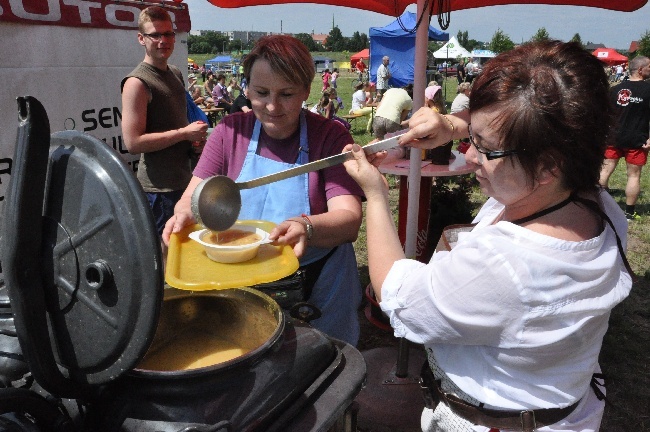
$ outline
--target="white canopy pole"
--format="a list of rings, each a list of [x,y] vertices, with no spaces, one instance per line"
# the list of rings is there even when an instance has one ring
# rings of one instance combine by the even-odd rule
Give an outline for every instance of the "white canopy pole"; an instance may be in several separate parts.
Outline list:
[[[415,259],[416,255],[420,187],[421,171],[421,152],[415,148],[410,155],[410,169],[408,179],[408,199],[406,233],[405,244],[405,256],[410,259]],[[424,106],[424,93],[426,85],[426,72],[427,51],[429,27],[428,12],[424,11],[425,0],[417,0],[417,8],[416,19],[425,14],[427,14],[421,21],[416,33],[414,69],[413,112]]]

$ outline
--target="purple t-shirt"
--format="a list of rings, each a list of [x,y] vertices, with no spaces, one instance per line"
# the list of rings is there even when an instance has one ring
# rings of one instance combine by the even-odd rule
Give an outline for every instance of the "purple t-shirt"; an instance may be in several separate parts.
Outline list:
[[[216,127],[208,139],[200,159],[193,173],[197,177],[204,179],[216,175],[226,175],[236,181],[242,168],[253,131],[255,120],[253,111],[246,113],[237,113],[226,116]],[[347,173],[342,164],[309,174],[309,193],[311,214],[319,214],[327,211],[327,200],[340,195],[354,195],[364,198],[362,190]],[[307,124],[309,151],[309,162],[341,153],[344,146],[354,142],[348,131],[336,121],[328,120],[321,116],[305,111]],[[282,162],[293,163],[297,160],[299,147],[299,129],[287,139],[277,140],[267,136],[262,127],[259,140],[258,154],[263,157]]]
[[[225,87],[224,87],[219,83],[217,83],[214,87],[212,93],[213,99],[218,102],[224,100],[228,101],[228,95]]]

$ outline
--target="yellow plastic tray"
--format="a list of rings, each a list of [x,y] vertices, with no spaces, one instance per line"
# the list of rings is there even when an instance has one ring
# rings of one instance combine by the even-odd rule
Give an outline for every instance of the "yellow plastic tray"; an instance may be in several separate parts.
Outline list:
[[[202,246],[188,237],[189,233],[205,228],[199,224],[186,227],[180,232],[171,236],[168,253],[165,274],[166,281],[171,287],[193,291],[216,290],[249,286],[262,283],[273,282],[289,275],[296,271],[299,266],[298,260],[290,246],[275,246],[268,244],[261,245],[257,256],[252,260],[240,263],[228,264],[218,263],[208,258]],[[275,227],[274,223],[266,221],[249,220],[247,221],[237,221],[236,225],[241,224],[252,225],[269,232]]]

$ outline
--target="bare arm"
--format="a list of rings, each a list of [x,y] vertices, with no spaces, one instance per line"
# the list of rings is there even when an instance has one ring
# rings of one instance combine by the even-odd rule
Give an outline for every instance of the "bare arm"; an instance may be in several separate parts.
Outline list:
[[[423,107],[416,111],[410,119],[403,124],[409,127],[409,131],[399,138],[400,145],[408,145],[416,148],[425,149],[429,149],[441,146],[453,139],[459,139],[468,137],[469,111],[465,110],[454,114],[444,115],[439,114],[427,107]]]
[[[367,200],[366,207],[366,225],[368,260],[370,278],[377,299],[381,301],[381,288],[388,273],[395,262],[405,257],[395,226],[388,199],[388,186],[386,180],[376,167],[385,158],[385,152],[375,154],[367,157],[360,147],[356,144],[345,147],[345,150],[352,150],[354,154],[354,159],[344,163],[348,173],[357,181],[364,191]]]
[[[308,242],[306,224],[301,216],[297,215],[281,223],[271,232],[270,239],[275,241],[275,244],[284,244],[291,245],[299,258],[303,255],[308,245],[326,248],[334,247],[344,243],[352,242],[356,240],[362,219],[361,198],[353,195],[341,195],[327,200],[328,212],[317,215],[312,215],[308,217],[313,226],[313,236]]]
[[[134,154],[151,152],[161,150],[181,141],[202,141],[206,137],[208,125],[201,122],[194,122],[183,128],[162,132],[146,133],[147,107],[150,97],[148,89],[143,82],[131,76],[124,84],[122,95],[122,130],[124,141],[129,153]]]

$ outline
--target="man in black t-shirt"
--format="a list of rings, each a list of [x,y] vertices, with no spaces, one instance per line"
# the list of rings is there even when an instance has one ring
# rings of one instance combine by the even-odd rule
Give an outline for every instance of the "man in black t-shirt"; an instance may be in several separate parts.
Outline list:
[[[459,85],[464,82],[465,82],[466,78],[466,74],[464,62],[465,61],[461,60],[457,67],[457,72],[456,72],[458,84]]]
[[[643,56],[638,56],[631,60],[629,64],[630,78],[611,88],[611,96],[617,108],[618,122],[615,137],[615,145],[607,147],[600,177],[600,185],[607,188],[609,178],[615,169],[619,159],[624,157],[627,165],[627,184],[625,189],[626,199],[626,216],[630,221],[639,220],[639,216],[635,211],[635,205],[640,193],[640,180],[642,168],[646,163],[650,144],[650,82],[644,80],[650,79],[650,58]]]
[[[251,102],[248,98],[248,86],[247,85],[235,100],[234,100],[230,110],[230,114],[238,112],[249,112],[252,108]]]

